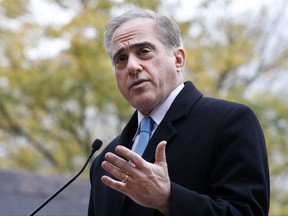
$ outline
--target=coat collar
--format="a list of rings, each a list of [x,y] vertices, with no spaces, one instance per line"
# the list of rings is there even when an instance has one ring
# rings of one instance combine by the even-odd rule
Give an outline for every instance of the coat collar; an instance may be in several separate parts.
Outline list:
[[[191,81],[186,81],[184,87],[181,91],[177,96],[160,124],[151,138],[147,147],[143,155],[143,157],[145,160],[153,162],[154,161],[155,151],[157,146],[159,142],[163,140],[167,141],[167,145],[169,145],[169,141],[177,134],[177,130],[174,126],[174,122],[184,120],[186,116],[190,113],[194,105],[202,96],[202,95],[193,84]],[[136,131],[138,125],[137,120],[137,111],[135,111],[132,116],[123,130],[121,135],[119,138],[119,144],[127,147],[131,149],[132,143],[132,139]]]

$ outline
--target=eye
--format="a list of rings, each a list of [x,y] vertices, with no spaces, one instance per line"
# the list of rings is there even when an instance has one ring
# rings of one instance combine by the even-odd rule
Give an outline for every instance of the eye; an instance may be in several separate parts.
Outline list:
[[[140,49],[139,53],[142,54],[146,54],[150,52],[152,50],[146,47],[141,49]]]
[[[115,64],[117,64],[125,62],[127,59],[128,58],[124,55],[122,55],[118,56],[115,60]]]
[[[142,47],[142,48],[138,50],[137,55],[141,58],[143,59],[144,57],[145,59],[150,57],[152,52],[152,49],[149,47]]]

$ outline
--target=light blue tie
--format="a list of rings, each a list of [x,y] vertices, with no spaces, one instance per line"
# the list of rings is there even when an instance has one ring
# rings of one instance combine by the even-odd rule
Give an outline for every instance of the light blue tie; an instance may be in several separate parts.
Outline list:
[[[140,127],[139,138],[138,142],[134,151],[138,154],[142,156],[147,145],[149,141],[153,127],[153,119],[150,117],[145,117],[141,120]]]

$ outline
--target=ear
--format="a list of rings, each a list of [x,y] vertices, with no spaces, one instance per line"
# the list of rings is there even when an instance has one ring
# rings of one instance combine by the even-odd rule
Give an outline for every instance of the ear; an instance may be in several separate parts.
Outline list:
[[[175,64],[177,71],[183,71],[183,69],[185,65],[186,59],[186,55],[185,51],[182,47],[178,47],[174,49],[175,63]]]

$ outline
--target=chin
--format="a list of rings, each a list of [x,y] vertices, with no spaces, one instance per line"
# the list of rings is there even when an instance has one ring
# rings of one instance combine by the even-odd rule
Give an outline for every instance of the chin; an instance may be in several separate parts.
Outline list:
[[[138,103],[133,106],[136,110],[140,111],[142,114],[147,115],[151,113],[155,107],[154,103],[150,103],[146,102],[145,104],[145,101],[141,101],[141,103]]]

